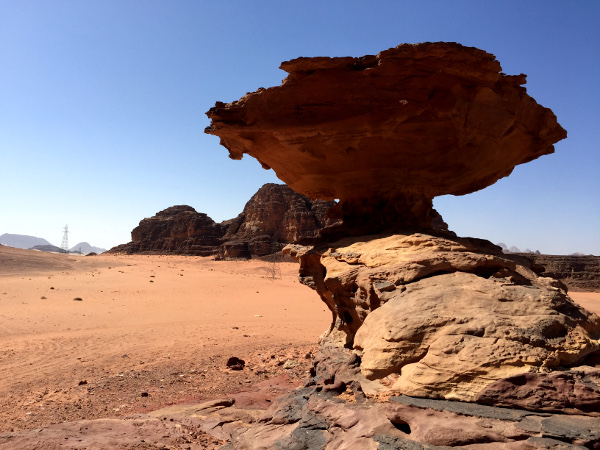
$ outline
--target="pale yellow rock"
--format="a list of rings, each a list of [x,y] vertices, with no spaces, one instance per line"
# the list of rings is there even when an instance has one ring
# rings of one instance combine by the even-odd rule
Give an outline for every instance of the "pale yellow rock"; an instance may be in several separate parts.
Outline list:
[[[541,371],[561,365],[570,365],[599,349],[600,318],[575,305],[563,291],[552,287],[522,286],[507,284],[506,280],[481,277],[470,273],[457,272],[424,279],[411,284],[369,315],[356,333],[354,346],[361,356],[361,371],[368,379],[378,379],[393,374],[399,375],[390,390],[409,395],[434,396],[472,401],[489,384],[499,379],[531,371]]]

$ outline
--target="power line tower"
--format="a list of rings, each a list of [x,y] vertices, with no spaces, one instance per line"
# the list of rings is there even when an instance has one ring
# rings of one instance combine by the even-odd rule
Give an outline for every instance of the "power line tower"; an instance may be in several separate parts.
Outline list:
[[[64,250],[65,253],[69,253],[68,233],[68,225],[65,225],[64,230],[61,246],[61,249]]]

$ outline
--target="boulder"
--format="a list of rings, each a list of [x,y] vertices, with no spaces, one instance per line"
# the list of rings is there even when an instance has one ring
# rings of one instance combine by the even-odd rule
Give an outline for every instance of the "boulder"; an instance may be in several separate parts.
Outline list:
[[[559,404],[587,413],[600,399],[600,384],[593,374],[586,378],[591,384],[581,382],[576,395],[572,389],[561,396],[539,395],[534,402],[516,382],[498,383],[522,375],[538,375],[529,384],[556,386],[556,382],[545,380],[556,370],[563,374],[567,367],[577,366],[600,349],[600,318],[574,303],[561,282],[547,277],[538,277],[530,268],[528,260],[515,255],[504,255],[499,247],[483,240],[422,233],[347,238],[321,247],[290,245],[284,250],[300,261],[300,281],[317,291],[332,313],[332,327],[322,339],[334,346],[352,349],[357,359],[339,362],[340,366],[350,367],[357,363],[363,378],[372,382],[365,389],[374,394],[389,393],[490,403],[490,398],[506,398],[511,405],[541,410],[557,410]]]

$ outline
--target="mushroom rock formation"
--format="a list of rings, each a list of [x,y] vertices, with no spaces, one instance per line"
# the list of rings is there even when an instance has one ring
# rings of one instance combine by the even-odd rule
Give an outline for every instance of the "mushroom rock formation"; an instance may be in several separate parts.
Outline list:
[[[525,75],[509,76],[502,73],[500,65],[494,56],[481,50],[452,43],[402,44],[375,56],[330,58],[299,58],[283,63],[280,68],[289,73],[281,86],[258,90],[228,104],[219,102],[206,113],[212,121],[206,132],[220,137],[232,159],[240,159],[246,153],[254,157],[266,168],[273,168],[279,178],[296,191],[314,199],[340,200],[339,208],[346,224],[346,231],[355,234],[380,231],[398,224],[427,226],[431,224],[431,202],[435,196],[447,194],[462,195],[482,189],[509,175],[515,166],[553,152],[553,144],[567,136],[552,111],[539,105],[525,91]]]
[[[506,255],[495,245],[481,239],[461,238],[439,226],[441,219],[431,207],[434,196],[446,194],[463,195],[483,188],[510,174],[515,166],[553,152],[553,144],[567,136],[551,111],[537,104],[524,89],[525,75],[509,76],[500,72],[500,65],[490,53],[452,43],[429,43],[413,45],[404,44],[372,56],[357,58],[300,58],[281,64],[289,74],[280,87],[259,90],[229,104],[219,103],[206,114],[213,120],[205,132],[219,136],[234,160],[249,153],[299,193],[324,200],[339,199],[337,211],[343,218],[343,226],[321,232],[321,240],[308,245],[290,245],[284,249],[300,262],[300,281],[316,290],[333,315],[331,328],[323,335],[311,383],[324,392],[363,391],[371,396],[396,394],[502,404],[544,411],[565,408],[587,415],[600,397],[600,367],[591,363],[600,350],[600,318],[573,303],[561,281],[535,275],[530,261],[517,255]],[[528,395],[544,385],[543,395]],[[587,363],[589,371],[577,369]]]

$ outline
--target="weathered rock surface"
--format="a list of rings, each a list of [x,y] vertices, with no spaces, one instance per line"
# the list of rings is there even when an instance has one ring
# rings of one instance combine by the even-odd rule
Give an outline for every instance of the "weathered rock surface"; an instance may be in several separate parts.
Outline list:
[[[331,58],[299,58],[282,63],[281,68],[289,74],[281,86],[258,90],[228,104],[218,102],[207,114],[212,123],[205,131],[219,137],[233,159],[241,159],[244,154],[252,155],[266,168],[273,168],[279,178],[294,190],[311,198],[341,201],[338,208],[344,218],[345,232],[357,235],[375,232],[401,223],[423,226],[431,226],[431,199],[442,194],[462,195],[482,189],[509,175],[515,166],[553,152],[553,144],[567,136],[550,110],[539,105],[525,91],[525,75],[508,76],[502,73],[500,65],[494,56],[481,50],[452,43],[401,44],[375,56]]]
[[[244,258],[252,255],[259,256],[267,255],[280,250],[286,244],[316,237],[320,229],[332,223],[332,219],[326,217],[327,211],[336,204],[330,201],[317,200],[313,201],[303,195],[297,193],[287,186],[271,183],[261,187],[246,204],[243,211],[238,217],[222,224],[228,228],[223,238],[224,243],[218,251],[221,258]]]
[[[109,253],[168,253],[188,255],[207,256],[217,255],[221,258],[248,258],[267,255],[280,250],[286,244],[316,237],[320,229],[331,224],[335,219],[326,218],[326,213],[336,203],[327,201],[317,200],[313,201],[284,185],[269,183],[260,188],[245,206],[244,211],[236,218],[218,224],[205,214],[196,212],[194,208],[184,205],[170,207],[149,218],[143,219],[132,232],[132,242],[109,249]]]
[[[333,385],[311,385],[298,389],[281,376],[248,388],[230,396],[202,402],[168,406],[159,410],[122,419],[103,419],[75,421],[32,430],[0,433],[0,448],[14,450],[37,448],[143,448],[148,449],[171,448],[193,448],[234,450],[283,449],[378,449],[382,450],[451,448],[486,449],[587,449],[600,447],[600,417],[543,413],[451,401],[395,396],[384,402],[374,402],[367,398],[357,383],[325,389]]]
[[[5,433],[0,434],[0,449],[17,450],[46,449],[50,450],[61,449],[135,449],[193,448],[216,449],[224,444],[209,434],[203,432],[199,427],[189,423],[171,422],[144,415],[139,415],[124,419],[107,419],[85,420],[57,424],[38,429]]]
[[[560,280],[564,283],[572,290],[600,292],[600,257],[591,255],[580,256],[568,255],[553,255],[528,254],[522,255],[532,261],[537,267],[538,272],[542,268],[541,275],[552,277]]]

